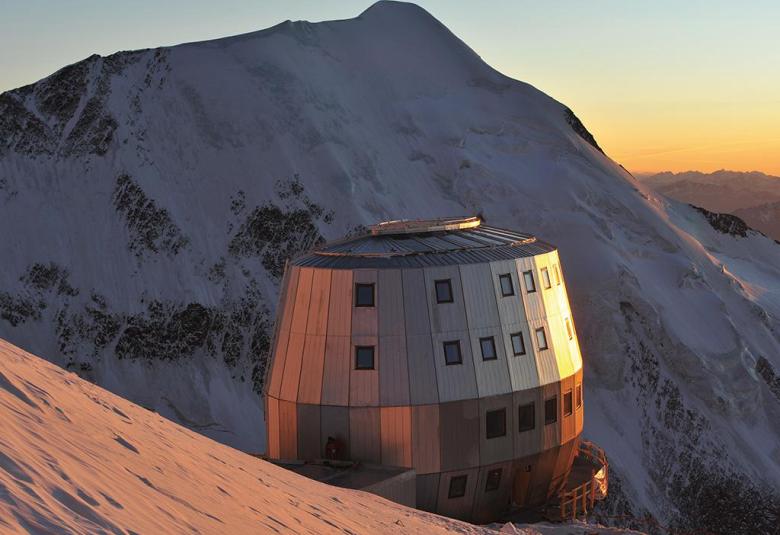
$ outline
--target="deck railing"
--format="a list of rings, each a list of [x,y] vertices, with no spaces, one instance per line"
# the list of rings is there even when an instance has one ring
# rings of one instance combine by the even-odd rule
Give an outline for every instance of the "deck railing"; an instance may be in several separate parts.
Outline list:
[[[587,441],[581,441],[577,454],[593,465],[591,477],[584,483],[570,490],[562,490],[559,496],[559,512],[561,520],[575,519],[579,516],[585,516],[588,512],[593,510],[596,501],[606,497],[608,488],[608,463],[603,450],[591,442]]]

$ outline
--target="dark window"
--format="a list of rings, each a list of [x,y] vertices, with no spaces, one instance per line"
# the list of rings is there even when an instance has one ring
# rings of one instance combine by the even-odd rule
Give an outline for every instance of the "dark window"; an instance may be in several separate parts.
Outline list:
[[[488,471],[487,476],[485,490],[486,492],[498,490],[501,481],[502,469],[499,468]]]
[[[564,416],[570,416],[573,411],[573,395],[571,390],[564,393]]]
[[[486,337],[484,338],[480,338],[480,344],[482,355],[483,360],[496,360],[497,356],[495,344],[493,337]]]
[[[536,291],[534,279],[532,271],[525,271],[523,274],[527,293],[532,293]]]
[[[501,291],[503,297],[510,296],[514,295],[514,291],[512,279],[511,275],[508,273],[499,276]]]
[[[545,266],[541,271],[544,289],[550,289],[552,285],[551,282],[548,270]]]
[[[449,341],[443,343],[445,358],[446,365],[462,364],[462,358],[460,345],[460,341]]]
[[[553,266],[556,285],[560,285],[561,283],[561,279],[558,265],[554,264]]]
[[[558,407],[557,396],[553,397],[545,401],[545,425],[552,424],[557,422],[557,417]]]
[[[514,356],[524,355],[526,352],[523,335],[522,331],[517,333],[511,334],[511,340],[513,352]]]
[[[453,303],[453,296],[451,282],[449,278],[445,280],[439,280],[435,281],[435,286],[437,303]]]
[[[548,349],[548,345],[545,331],[543,327],[536,329],[536,334],[537,342],[539,350],[544,350]]]
[[[450,478],[450,482],[448,496],[449,499],[457,498],[465,496],[466,490],[467,479],[467,475],[461,475]]]
[[[370,370],[374,369],[374,346],[356,346],[355,351],[355,369],[360,370]]]
[[[519,432],[523,432],[533,430],[535,427],[535,403],[532,402],[528,404],[519,406],[518,411],[518,426]]]
[[[365,284],[357,283],[355,286],[355,307],[374,307],[374,284]]]
[[[486,438],[489,439],[505,436],[506,434],[506,409],[505,408],[486,412]]]
[[[567,331],[568,337],[571,341],[573,338],[573,332],[571,324],[569,317],[565,318],[565,323]]]
[[[576,387],[576,405],[577,409],[581,408],[582,404],[582,386],[583,385],[579,384]]]

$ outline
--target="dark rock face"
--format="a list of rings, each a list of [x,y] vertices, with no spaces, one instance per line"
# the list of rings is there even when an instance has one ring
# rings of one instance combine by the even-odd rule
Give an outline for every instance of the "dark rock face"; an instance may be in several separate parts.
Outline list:
[[[590,133],[584,125],[568,106],[565,110],[566,121],[579,136],[588,143],[599,151],[603,153],[603,151],[597,143],[594,136]]]
[[[712,212],[700,207],[693,205],[689,205],[694,209],[703,214],[712,227],[719,232],[737,237],[747,237],[748,232],[753,230],[740,218],[730,214]]]
[[[769,388],[770,392],[780,401],[780,375],[777,375],[771,364],[766,358],[762,356],[757,361],[755,369],[759,376],[762,378]]]

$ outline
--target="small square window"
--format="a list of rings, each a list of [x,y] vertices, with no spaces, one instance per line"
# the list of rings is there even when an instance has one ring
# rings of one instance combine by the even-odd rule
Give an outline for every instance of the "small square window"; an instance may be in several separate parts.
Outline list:
[[[497,356],[495,344],[493,337],[486,337],[484,338],[480,338],[480,344],[482,356],[483,360],[487,361],[490,360],[496,360]]]
[[[545,401],[545,424],[548,425],[557,422],[558,405],[557,396],[553,397]]]
[[[545,267],[541,269],[541,270],[543,285],[544,289],[550,289],[552,286],[549,273],[547,268]]]
[[[514,295],[513,281],[510,273],[499,275],[500,284],[502,296],[505,297]]]
[[[583,385],[579,384],[576,387],[576,408],[578,409],[582,407],[582,386]]]
[[[539,350],[544,350],[548,349],[548,345],[545,332],[544,327],[536,329],[536,333],[537,343]]]
[[[564,416],[570,416],[573,412],[573,395],[571,390],[564,393]]]
[[[573,340],[573,330],[571,324],[569,317],[565,318],[565,324],[569,340]]]
[[[445,363],[448,365],[462,364],[462,357],[460,345],[460,341],[449,341],[443,343],[445,359]]]
[[[357,283],[355,286],[355,307],[374,307],[374,284],[367,284]]]
[[[448,499],[459,498],[465,496],[466,492],[467,479],[468,475],[461,475],[459,476],[455,476],[450,479],[449,489],[448,494]]]
[[[523,333],[519,332],[517,333],[511,334],[511,340],[513,352],[514,356],[518,356],[526,354],[526,349],[525,347]]]
[[[560,285],[561,284],[561,280],[559,268],[557,264],[553,264],[553,268],[556,285]]]
[[[453,296],[451,282],[449,278],[445,280],[439,280],[435,281],[435,287],[437,303],[453,303]]]
[[[355,370],[374,370],[374,346],[356,346],[355,351]]]
[[[485,492],[495,491],[499,488],[502,474],[502,469],[499,468],[488,471],[486,481]]]
[[[486,438],[489,439],[501,437],[506,435],[506,409],[502,408],[497,410],[486,412]]]
[[[518,407],[518,428],[520,433],[532,430],[535,428],[535,403],[532,402]]]
[[[536,292],[535,282],[532,271],[525,271],[523,274],[527,293],[531,293]]]

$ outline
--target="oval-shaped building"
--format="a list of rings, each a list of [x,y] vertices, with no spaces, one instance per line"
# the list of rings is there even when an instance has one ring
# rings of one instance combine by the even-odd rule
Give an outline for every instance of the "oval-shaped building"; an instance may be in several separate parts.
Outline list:
[[[559,491],[571,469],[583,423],[582,362],[558,254],[555,247],[532,236],[481,224],[478,218],[391,222],[375,225],[364,235],[332,243],[290,261],[284,278],[266,387],[268,456],[273,459],[314,459],[332,457],[415,469],[417,476],[417,507],[444,515],[479,521],[491,521],[512,502],[520,506],[542,504]]]

